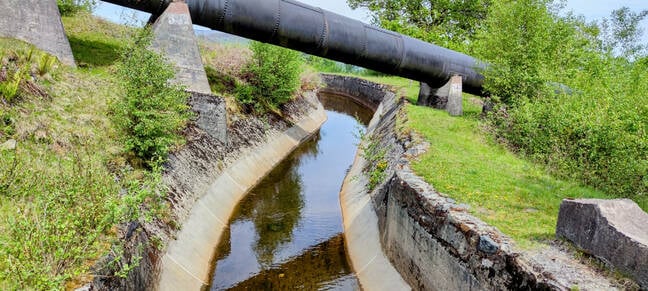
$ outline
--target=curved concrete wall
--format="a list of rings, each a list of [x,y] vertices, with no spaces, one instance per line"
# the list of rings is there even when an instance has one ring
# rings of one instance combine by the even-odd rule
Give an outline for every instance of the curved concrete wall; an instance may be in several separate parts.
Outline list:
[[[372,191],[367,190],[368,179],[365,172],[369,165],[359,150],[354,163],[344,182],[340,196],[349,256],[360,281],[365,290],[446,290],[569,289],[552,279],[557,274],[541,271],[537,272],[525,262],[520,253],[513,251],[508,238],[496,229],[474,217],[452,200],[441,195],[409,169],[408,157],[415,156],[425,151],[425,146],[412,142],[411,136],[399,133],[396,129],[397,120],[404,117],[403,101],[392,93],[381,93],[383,98],[367,130],[367,137],[385,149],[388,166],[384,180]],[[345,77],[344,84],[357,83],[353,88],[373,87],[369,92],[385,89],[382,85],[372,85],[364,80]]]
[[[270,136],[265,142],[239,155],[239,158],[226,167],[201,197],[192,206],[188,216],[174,240],[170,241],[166,252],[161,259],[160,274],[157,290],[200,290],[208,284],[210,279],[211,261],[222,234],[236,205],[245,195],[252,188],[270,171],[308,137],[317,132],[326,119],[326,114],[321,104],[317,103],[316,108],[307,113],[291,127],[279,134]]]

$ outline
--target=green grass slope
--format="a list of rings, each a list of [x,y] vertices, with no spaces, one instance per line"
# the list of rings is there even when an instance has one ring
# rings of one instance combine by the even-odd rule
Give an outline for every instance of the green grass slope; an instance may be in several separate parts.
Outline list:
[[[523,248],[531,247],[539,241],[554,237],[559,207],[563,198],[614,198],[613,196],[578,184],[574,182],[557,179],[549,174],[546,168],[517,156],[495,141],[485,128],[485,124],[480,117],[481,107],[479,99],[464,93],[464,117],[452,117],[444,111],[408,104],[406,108],[408,117],[407,126],[422,135],[431,145],[429,151],[412,164],[413,170],[439,191],[461,203],[467,204],[471,213],[510,236]],[[372,81],[391,85],[400,90],[410,103],[415,103],[418,93],[418,84],[398,77],[363,77]]]

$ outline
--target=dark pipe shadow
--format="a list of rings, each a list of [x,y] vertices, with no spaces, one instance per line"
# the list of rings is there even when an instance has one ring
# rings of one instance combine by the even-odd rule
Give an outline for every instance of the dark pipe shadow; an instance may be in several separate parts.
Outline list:
[[[92,67],[102,67],[109,66],[115,63],[120,59],[122,48],[119,46],[106,42],[82,39],[72,36],[68,38],[76,61],[81,67],[87,66]]]

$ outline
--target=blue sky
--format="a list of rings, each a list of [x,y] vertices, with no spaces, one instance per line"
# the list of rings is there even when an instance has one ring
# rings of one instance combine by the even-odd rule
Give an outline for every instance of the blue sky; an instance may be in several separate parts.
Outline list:
[[[629,7],[632,11],[638,11],[648,9],[648,0],[619,0],[615,1],[605,0],[567,0],[567,8],[572,10],[578,15],[584,15],[588,21],[598,20],[609,15],[612,10],[625,6]],[[346,0],[300,0],[303,2],[315,6],[353,18],[366,22],[368,22],[369,18],[365,10],[353,10],[346,5]],[[100,5],[94,14],[116,22],[123,22],[124,16],[130,16],[135,11],[99,1]],[[648,20],[644,20],[642,26],[644,29],[644,40],[648,43]],[[149,17],[143,13],[138,13],[138,18],[145,22]]]

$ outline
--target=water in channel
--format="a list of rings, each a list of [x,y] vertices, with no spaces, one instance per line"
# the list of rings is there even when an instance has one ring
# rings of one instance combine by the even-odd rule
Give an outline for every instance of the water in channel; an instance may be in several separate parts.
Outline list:
[[[314,137],[299,147],[273,170],[267,177],[242,200],[236,208],[218,246],[212,275],[211,290],[356,290],[361,288],[347,260],[344,247],[343,230],[339,198],[339,191],[347,171],[353,161],[358,141],[358,131],[363,130],[371,117],[370,111],[341,96],[320,93],[320,98],[327,111],[328,120]]]

